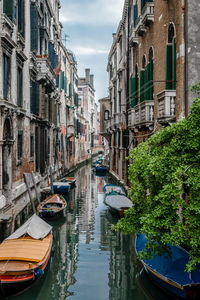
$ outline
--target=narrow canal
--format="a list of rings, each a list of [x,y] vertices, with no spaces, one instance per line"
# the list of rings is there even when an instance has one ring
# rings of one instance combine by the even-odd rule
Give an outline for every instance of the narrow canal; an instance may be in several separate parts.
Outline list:
[[[70,193],[67,198],[68,206],[66,212],[63,218],[51,224],[53,226],[54,238],[52,254],[49,266],[46,274],[27,291],[9,299],[32,300],[105,300],[170,300],[173,298],[166,295],[159,289],[153,285],[139,264],[135,255],[134,248],[134,239],[115,232],[111,228],[118,220],[110,214],[104,202],[103,185],[111,182],[110,177],[98,177],[92,170],[90,164],[78,170],[75,175],[77,179],[76,187]]]

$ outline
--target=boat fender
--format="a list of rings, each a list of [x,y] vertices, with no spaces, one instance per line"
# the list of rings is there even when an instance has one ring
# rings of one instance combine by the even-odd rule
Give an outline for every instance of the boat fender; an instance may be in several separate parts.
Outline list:
[[[35,277],[39,278],[40,277],[44,275],[44,271],[41,269],[37,269],[33,271],[35,272],[34,273]]]

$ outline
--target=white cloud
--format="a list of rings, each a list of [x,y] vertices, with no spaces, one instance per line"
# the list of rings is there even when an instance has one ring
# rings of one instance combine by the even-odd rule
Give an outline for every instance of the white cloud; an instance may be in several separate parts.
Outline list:
[[[75,46],[74,45],[73,50],[76,54],[77,55],[94,55],[107,54],[108,52],[107,50],[103,49],[98,49],[90,47]]]
[[[116,23],[120,21],[122,14],[124,0],[102,0],[90,1],[92,0],[82,2],[84,1],[70,0],[67,1],[63,0],[62,2],[60,14],[60,19],[62,23],[88,24],[95,25],[104,25]]]

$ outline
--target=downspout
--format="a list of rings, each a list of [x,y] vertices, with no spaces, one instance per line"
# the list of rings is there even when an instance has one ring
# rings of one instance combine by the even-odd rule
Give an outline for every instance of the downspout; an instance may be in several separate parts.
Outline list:
[[[130,0],[128,0],[127,17],[128,18],[127,21],[127,57],[126,70],[127,76],[126,97],[126,158],[129,154],[129,138],[128,121],[128,110],[130,107],[129,90],[130,86],[129,81],[129,49],[130,51],[129,46],[130,28]],[[128,166],[129,163],[127,159],[126,162],[126,169],[128,175]],[[128,176],[126,178],[126,183],[128,186]]]
[[[184,88],[185,94],[184,92],[185,110],[185,117],[189,116],[188,115],[188,0],[184,0],[184,32],[185,50],[185,55],[184,72]]]

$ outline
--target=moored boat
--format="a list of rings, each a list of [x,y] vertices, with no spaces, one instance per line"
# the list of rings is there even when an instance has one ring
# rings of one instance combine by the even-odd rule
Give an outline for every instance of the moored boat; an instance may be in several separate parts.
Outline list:
[[[60,180],[62,182],[66,182],[70,184],[72,186],[70,187],[75,186],[76,180],[76,178],[74,177],[65,177]]]
[[[63,182],[59,181],[57,182],[53,182],[53,188],[55,193],[68,193],[70,190],[70,184],[67,182]]]
[[[102,165],[100,164],[95,166],[95,171],[98,172],[107,172],[108,168],[106,165]]]
[[[116,185],[112,185],[108,184],[110,185],[105,185],[104,188],[104,190],[103,190],[105,194],[105,196],[110,195],[122,195],[126,196],[125,191],[121,186]]]
[[[184,249],[178,246],[169,245],[169,252],[164,253],[160,255],[157,255],[151,259],[145,260],[146,259],[141,260],[142,263],[146,271],[156,284],[163,288],[167,291],[174,295],[178,296],[183,299],[199,299],[200,287],[200,272],[198,266],[193,272],[189,273],[185,271],[187,263],[189,262],[189,256],[188,252]],[[143,234],[137,234],[136,239],[135,247],[137,255],[140,251],[144,250],[147,242],[147,237]]]
[[[124,212],[128,209],[132,207],[133,204],[132,204],[131,200],[126,197],[126,196],[117,194],[119,195],[109,195],[105,197],[105,204],[110,208],[111,212],[115,213],[117,216],[122,217],[124,216]]]
[[[63,212],[67,205],[67,203],[63,197],[63,196],[56,194],[52,195],[51,195],[48,197],[38,205],[37,209],[40,216],[44,218],[51,219],[57,218],[58,217],[63,214]]]
[[[30,219],[0,244],[0,288],[3,295],[8,296],[22,292],[43,275],[48,263],[50,257],[53,237],[52,234],[52,227],[35,214]]]

